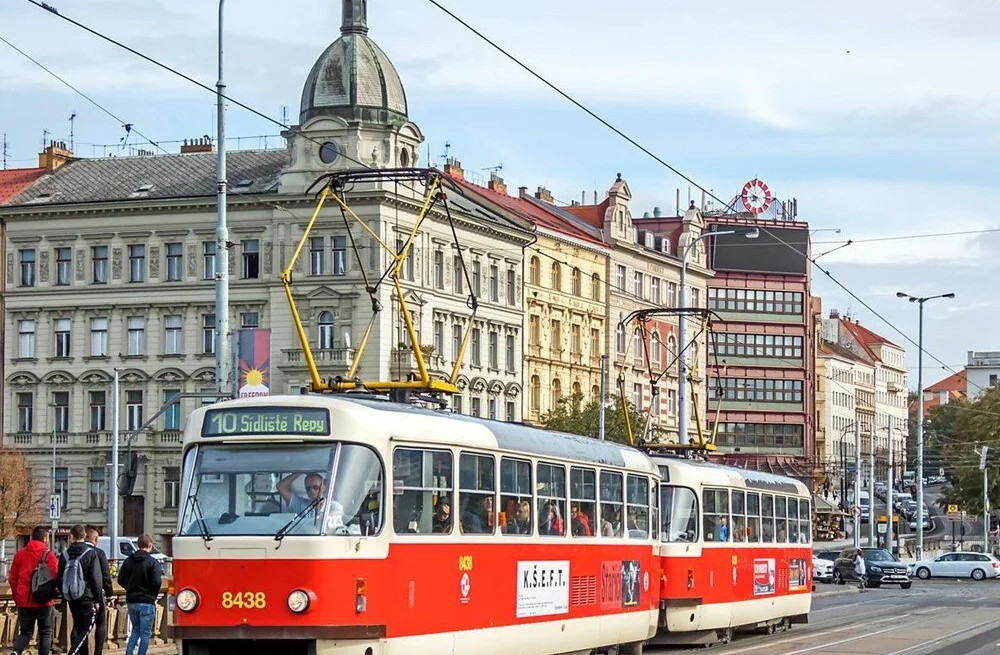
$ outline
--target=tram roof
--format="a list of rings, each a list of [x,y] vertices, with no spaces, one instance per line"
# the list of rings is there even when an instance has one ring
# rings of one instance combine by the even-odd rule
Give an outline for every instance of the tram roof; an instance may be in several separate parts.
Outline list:
[[[683,459],[678,457],[661,457],[652,458],[657,465],[666,465],[672,469],[672,475],[677,468],[687,468],[692,474],[708,484],[737,484],[753,490],[808,495],[808,489],[803,483],[795,479],[770,473],[747,469],[700,460]]]

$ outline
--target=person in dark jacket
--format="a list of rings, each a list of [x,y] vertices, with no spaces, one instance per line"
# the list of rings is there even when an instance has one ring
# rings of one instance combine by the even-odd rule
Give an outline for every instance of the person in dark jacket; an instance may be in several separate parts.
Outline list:
[[[64,589],[64,578],[68,564],[72,560],[79,559],[83,574],[84,584],[83,595],[78,599],[68,601],[73,623],[70,651],[75,649],[76,655],[89,655],[88,635],[96,621],[97,612],[104,609],[105,605],[103,578],[99,560],[95,550],[85,542],[86,530],[85,525],[77,524],[70,529],[70,545],[60,558],[57,579],[59,588]]]
[[[26,546],[15,554],[9,572],[9,582],[14,600],[18,610],[18,633],[14,640],[13,651],[14,655],[20,655],[28,645],[37,624],[38,630],[38,655],[50,655],[53,630],[53,600],[42,603],[36,602],[31,596],[31,579],[43,556],[54,579],[58,573],[58,559],[47,547],[48,529],[40,526],[33,529],[31,539]]]
[[[120,585],[125,589],[129,618],[132,625],[132,631],[126,646],[126,655],[135,655],[136,644],[138,643],[138,655],[146,655],[153,628],[156,612],[155,603],[161,587],[162,571],[159,561],[150,556],[153,544],[150,534],[141,534],[137,540],[139,550],[131,554],[121,565],[117,578]]]
[[[108,558],[104,551],[98,547],[99,532],[96,527],[90,525],[86,526],[86,544],[96,552],[101,570],[103,590],[105,599],[109,601],[113,598],[113,591],[112,580]],[[107,604],[97,610],[94,631],[94,655],[102,655],[107,636],[108,624],[107,626],[108,612]]]

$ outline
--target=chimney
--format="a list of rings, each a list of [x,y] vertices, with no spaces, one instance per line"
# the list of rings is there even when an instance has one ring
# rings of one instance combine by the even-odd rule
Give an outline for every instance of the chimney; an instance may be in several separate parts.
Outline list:
[[[492,172],[488,183],[488,187],[490,190],[500,194],[507,195],[507,188],[503,179],[494,172]]]
[[[830,314],[829,316],[831,320],[835,320],[840,318],[839,310],[835,309],[831,309]]]
[[[38,156],[38,167],[44,169],[48,172],[51,172],[73,159],[73,153],[67,149],[65,142],[51,142]]]
[[[464,173],[460,161],[452,157],[448,157],[444,166],[444,170],[445,174],[459,180],[464,180]]]
[[[527,197],[528,193],[527,187],[523,186],[519,186],[521,187],[518,187],[518,197],[523,198]]]
[[[544,187],[538,186],[537,190],[535,194],[535,198],[549,203],[553,203],[554,199],[550,191]]]
[[[661,211],[660,207],[657,206],[653,208],[653,217],[656,218],[660,218],[662,214]]]
[[[210,137],[206,136],[194,139],[185,140],[180,150],[181,154],[188,153],[214,152],[214,145]]]

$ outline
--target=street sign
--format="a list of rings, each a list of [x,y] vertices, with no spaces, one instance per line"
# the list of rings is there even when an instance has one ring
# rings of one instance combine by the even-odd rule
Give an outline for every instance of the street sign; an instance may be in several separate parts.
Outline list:
[[[50,520],[59,520],[61,517],[61,494],[50,494],[49,517]]]
[[[855,473],[857,470],[856,464],[852,463],[848,463],[848,471],[851,473]]]
[[[960,510],[959,505],[955,504],[949,504],[947,508],[947,516],[949,520],[960,520],[962,514]]]

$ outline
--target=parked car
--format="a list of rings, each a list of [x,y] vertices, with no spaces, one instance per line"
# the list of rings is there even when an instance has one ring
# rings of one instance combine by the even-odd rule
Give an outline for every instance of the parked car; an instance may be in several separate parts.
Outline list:
[[[132,536],[123,536],[117,537],[118,547],[118,554],[112,555],[110,548],[111,542],[109,536],[100,536],[98,539],[98,547],[105,552],[106,556],[110,559],[122,560],[138,550],[138,537]],[[164,554],[153,545],[151,553],[152,557],[162,562],[165,560]]]
[[[908,589],[913,585],[909,577],[906,564],[898,560],[887,550],[880,548],[872,548],[866,547],[861,549],[866,565],[867,587],[877,588],[884,584],[899,584],[902,589]],[[857,549],[847,547],[840,555],[834,563],[833,578],[839,584],[855,579],[854,567]]]
[[[933,523],[932,519],[928,514],[924,514],[923,521],[923,530],[929,530],[933,529]],[[908,523],[909,530],[915,531],[917,528],[917,524],[916,517],[914,514]]]
[[[833,563],[839,557],[842,551],[840,550],[823,550],[814,552],[814,558],[817,558],[827,560]]]
[[[833,576],[834,562],[828,559],[824,559],[814,555],[813,558],[813,579],[819,581],[828,583],[833,581]]]
[[[912,566],[913,574],[922,579],[928,579],[932,577],[971,578],[975,580],[981,580],[1000,577],[1000,561],[994,555],[972,552],[953,552],[941,555],[934,559],[915,562]]]

